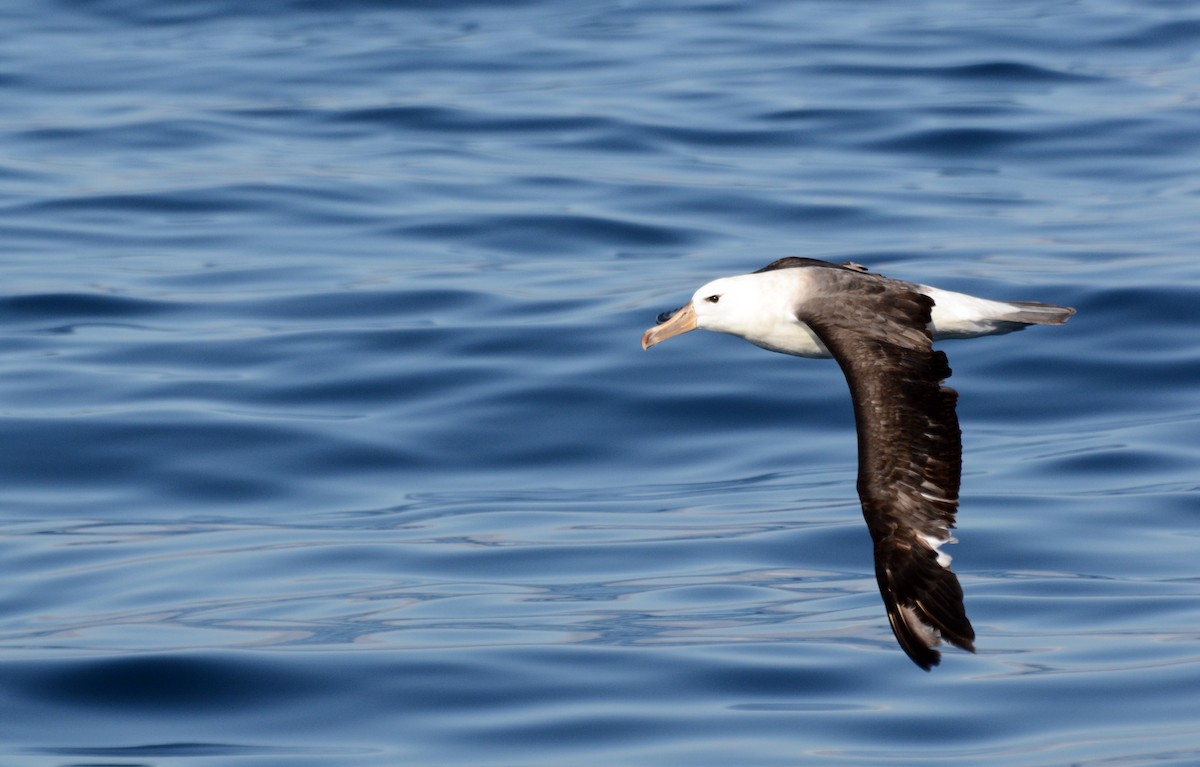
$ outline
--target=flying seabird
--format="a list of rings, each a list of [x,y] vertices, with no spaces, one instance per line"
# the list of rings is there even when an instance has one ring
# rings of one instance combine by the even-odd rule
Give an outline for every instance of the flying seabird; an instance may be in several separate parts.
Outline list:
[[[973,653],[975,634],[964,609],[962,589],[941,546],[951,543],[961,475],[961,435],[955,409],[957,391],[941,384],[951,373],[944,352],[932,350],[934,340],[1008,333],[1033,324],[1061,325],[1076,312],[1073,308],[1033,302],[1000,302],[875,275],[856,263],[837,264],[789,256],[749,274],[716,279],[700,288],[683,308],[659,315],[657,324],[642,335],[643,349],[697,328],[735,335],[768,350],[803,357],[836,359],[849,384],[858,438],[858,491],[864,516],[873,541],[876,575],[891,627],[902,649],[925,671],[941,661],[936,647],[942,640]]]

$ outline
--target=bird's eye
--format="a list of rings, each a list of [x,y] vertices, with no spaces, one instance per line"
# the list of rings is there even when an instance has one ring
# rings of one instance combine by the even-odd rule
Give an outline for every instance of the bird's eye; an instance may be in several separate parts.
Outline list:
[[[707,302],[715,304],[719,302],[721,296],[716,294],[709,296],[705,299]]]

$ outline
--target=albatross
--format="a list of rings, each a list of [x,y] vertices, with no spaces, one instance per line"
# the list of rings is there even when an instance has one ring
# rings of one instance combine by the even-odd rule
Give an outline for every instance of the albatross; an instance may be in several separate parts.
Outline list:
[[[752,273],[717,279],[701,287],[684,307],[663,314],[642,336],[643,350],[697,328],[738,336],[766,350],[802,357],[836,359],[849,385],[857,432],[858,456],[857,491],[873,543],[876,577],[891,627],[902,650],[926,672],[939,663],[941,640],[973,653],[975,634],[964,608],[962,588],[941,546],[952,542],[961,476],[961,434],[956,413],[957,392],[942,383],[952,374],[945,354],[932,348],[933,341],[1007,333],[1033,325],[1060,325],[1075,313],[1074,308],[1027,301],[995,301],[877,275],[854,263],[836,264],[809,258],[782,258]]]

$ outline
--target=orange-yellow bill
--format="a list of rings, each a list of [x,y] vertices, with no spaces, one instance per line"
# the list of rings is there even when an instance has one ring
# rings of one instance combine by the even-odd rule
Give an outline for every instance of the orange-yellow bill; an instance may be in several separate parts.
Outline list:
[[[649,329],[643,334],[641,343],[644,350],[672,337],[693,330],[697,327],[697,320],[693,306],[690,302],[678,310],[665,321]]]

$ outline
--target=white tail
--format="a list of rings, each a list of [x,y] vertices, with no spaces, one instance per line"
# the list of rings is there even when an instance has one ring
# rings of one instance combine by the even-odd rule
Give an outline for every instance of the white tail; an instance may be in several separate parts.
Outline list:
[[[1011,302],[995,301],[925,286],[919,286],[922,292],[934,299],[935,305],[932,312],[932,323],[935,339],[952,338],[966,338],[1012,332],[1034,324],[1053,325],[1065,323],[1075,312],[1073,308],[1034,302],[1015,301]]]

